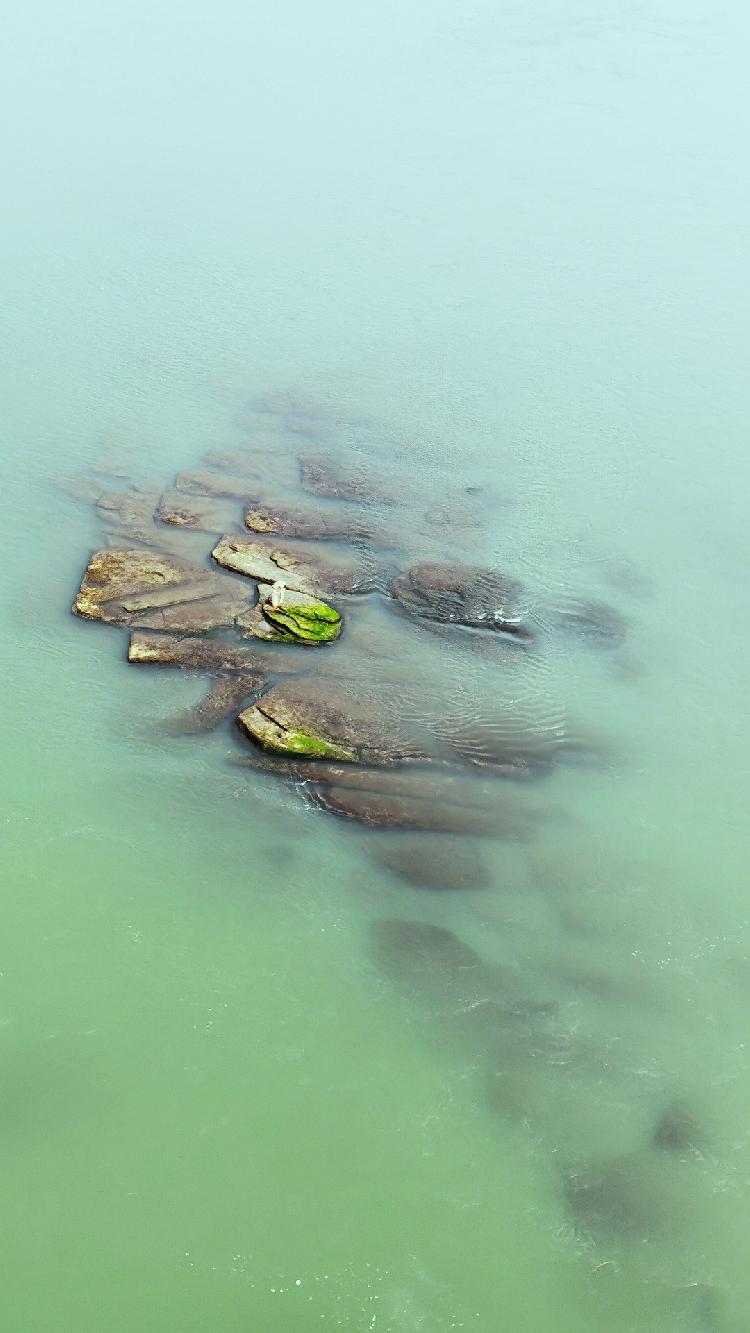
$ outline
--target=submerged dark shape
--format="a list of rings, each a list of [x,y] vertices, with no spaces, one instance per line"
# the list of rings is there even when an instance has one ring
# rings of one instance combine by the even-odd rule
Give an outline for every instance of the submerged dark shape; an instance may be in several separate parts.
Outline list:
[[[374,844],[371,850],[372,857],[399,878],[416,887],[441,890],[470,889],[485,889],[493,882],[488,865],[477,848],[465,840],[434,835],[423,836],[402,835],[396,840]]]
[[[158,522],[181,528],[190,528],[217,534],[221,533],[239,521],[240,507],[229,500],[211,496],[193,495],[177,490],[163,492],[159,499],[155,515]]]
[[[353,458],[344,463],[325,455],[302,455],[299,460],[301,472],[301,482],[303,489],[321,497],[349,502],[393,504],[396,499],[375,478],[369,475],[359,459]]]
[[[498,631],[523,638],[532,638],[532,631],[514,612],[514,605],[522,586],[515,580],[481,567],[454,563],[425,562],[413,566],[395,578],[391,586],[391,595],[413,614],[440,622]]]
[[[175,484],[177,491],[193,495],[234,499],[247,504],[256,503],[259,488],[263,486],[264,480],[262,469],[248,466],[247,475],[234,477],[222,472],[186,471],[176,475]]]
[[[320,786],[311,792],[314,803],[331,812],[360,822],[370,827],[411,830],[427,830],[483,836],[492,836],[498,834],[498,821],[490,811],[449,804],[436,804],[432,801],[408,796],[358,789],[347,786]]]
[[[370,929],[373,957],[380,969],[394,982],[411,990],[426,991],[441,998],[448,997],[454,1002],[457,996],[474,998],[478,988],[487,988],[486,966],[480,956],[450,930],[422,921],[410,921],[393,918],[373,922]]]
[[[587,645],[594,647],[613,647],[621,645],[627,636],[627,621],[617,610],[606,603],[597,601],[575,601],[571,600],[568,605],[558,608],[555,614],[556,622],[561,628],[574,635]]]
[[[705,1144],[705,1132],[690,1107],[683,1101],[675,1098],[664,1110],[654,1130],[652,1142],[654,1146],[668,1152],[680,1152],[699,1151]]]
[[[662,1175],[656,1168],[657,1155],[632,1153],[587,1165],[571,1171],[564,1181],[565,1198],[575,1227],[596,1237],[620,1236],[625,1239],[648,1242],[662,1238],[669,1232],[673,1219],[673,1203]]]

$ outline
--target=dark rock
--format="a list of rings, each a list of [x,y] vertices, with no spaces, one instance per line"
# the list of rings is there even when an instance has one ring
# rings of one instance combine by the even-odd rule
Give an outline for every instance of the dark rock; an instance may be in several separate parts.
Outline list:
[[[489,629],[524,638],[531,638],[531,630],[514,615],[513,604],[521,589],[520,583],[480,567],[458,564],[420,563],[394,578],[391,588],[392,595],[409,611],[423,618],[475,628]]]
[[[381,840],[371,848],[373,858],[401,879],[416,887],[442,890],[487,888],[493,882],[488,865],[477,849],[461,840],[436,836],[403,835],[395,841],[385,843]]]
[[[410,921],[394,918],[374,921],[370,928],[371,946],[374,960],[382,972],[398,986],[417,991],[453,1005],[467,999],[471,1001],[477,992],[487,989],[487,966],[478,954],[449,930],[423,921]]]
[[[246,700],[263,688],[267,678],[261,674],[248,675],[235,675],[219,678],[213,685],[207,696],[197,704],[164,723],[162,729],[172,734],[202,734],[214,730]]]

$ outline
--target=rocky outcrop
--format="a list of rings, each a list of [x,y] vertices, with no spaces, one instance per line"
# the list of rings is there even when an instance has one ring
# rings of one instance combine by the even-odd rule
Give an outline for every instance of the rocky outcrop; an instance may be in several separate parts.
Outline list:
[[[266,683],[267,677],[262,674],[239,674],[221,677],[213,683],[207,695],[197,704],[163,723],[161,728],[170,734],[203,734],[214,730],[228,718],[233,716],[242,703],[260,691]]]
[[[235,499],[248,504],[255,502],[264,484],[261,470],[254,471],[248,470],[248,475],[235,477],[220,472],[186,471],[178,474],[175,480],[175,486],[178,491],[194,495]]]

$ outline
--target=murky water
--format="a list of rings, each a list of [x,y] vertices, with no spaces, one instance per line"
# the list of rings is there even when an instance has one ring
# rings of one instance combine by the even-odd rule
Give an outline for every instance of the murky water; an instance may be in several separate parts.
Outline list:
[[[747,902],[747,337],[745,9],[737,3],[440,3],[431,6],[115,7],[30,5],[4,29],[5,177],[3,309],[4,910],[0,964],[0,1146],[4,1177],[2,1318],[12,1333],[245,1331],[510,1329],[533,1333],[745,1333],[748,1307],[750,930]],[[370,856],[372,836],[306,807],[293,792],[227,762],[240,748],[229,726],[203,738],[170,736],[158,723],[198,700],[204,685],[186,674],[127,666],[120,632],[74,620],[68,610],[100,523],[57,484],[110,453],[136,478],[170,478],[212,448],[233,449],[258,428],[247,401],[287,391],[323,402],[316,443],[341,439],[340,417],[367,419],[359,439],[390,486],[418,485],[429,510],[454,488],[477,483],[496,499],[470,553],[520,579],[540,636],[533,654],[455,657],[456,707],[467,720],[479,696],[597,738],[599,762],[559,766],[528,793],[548,810],[534,841],[485,840],[491,887],[435,894],[407,885]],[[499,1027],[461,986],[440,935],[418,963],[385,919],[445,928],[506,978],[519,1007]],[[624,644],[604,646],[555,625],[561,606],[603,600],[628,621]],[[425,662],[418,637],[399,669],[420,683]]]

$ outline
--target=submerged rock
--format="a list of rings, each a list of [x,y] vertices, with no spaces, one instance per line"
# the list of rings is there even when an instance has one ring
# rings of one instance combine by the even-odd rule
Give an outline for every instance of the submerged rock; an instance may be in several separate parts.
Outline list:
[[[212,552],[213,559],[225,568],[245,575],[260,582],[271,584],[282,578],[288,591],[319,595],[358,593],[372,590],[374,582],[359,557],[306,548],[293,547],[282,550],[271,543],[236,535],[225,535]]]
[[[239,500],[247,504],[256,502],[258,491],[264,481],[261,469],[248,469],[248,475],[235,477],[222,473],[195,471],[186,471],[177,475],[174,485],[178,491],[200,496],[221,497]]]
[[[338,540],[351,541],[364,539],[371,535],[371,526],[342,517],[337,514],[310,508],[291,508],[280,505],[265,504],[248,509],[245,514],[245,524],[251,531],[311,540]]]
[[[679,1215],[669,1194],[663,1174],[658,1171],[656,1155],[631,1153],[608,1159],[571,1171],[565,1181],[565,1197],[576,1228],[599,1238],[621,1237],[647,1243],[661,1238],[669,1232],[671,1222]]]
[[[243,702],[263,688],[268,678],[262,674],[241,674],[219,678],[212,686],[206,697],[197,704],[164,723],[162,729],[172,734],[200,734],[212,731],[236,711]]]
[[[531,638],[531,630],[513,614],[513,604],[522,588],[518,582],[481,567],[458,564],[424,562],[413,566],[393,579],[391,594],[410,612],[426,619],[503,632],[522,638]]]
[[[132,663],[157,665],[213,672],[249,673],[277,669],[277,661],[269,659],[268,654],[260,650],[214,638],[166,633],[149,633],[136,630],[131,633],[127,659]],[[295,654],[284,655],[284,673],[306,670],[310,663],[301,661]]]
[[[465,841],[435,836],[403,835],[394,841],[380,842],[371,849],[372,857],[399,878],[416,887],[443,890],[487,888],[492,881],[488,865],[477,849]]]
[[[192,528],[213,533],[221,533],[237,521],[237,509],[231,502],[208,496],[193,496],[178,490],[165,492],[160,497],[156,511],[156,518],[159,522],[178,527]]]
[[[350,502],[395,504],[393,496],[373,478],[369,477],[357,459],[345,464],[322,455],[307,455],[299,457],[302,489],[322,497]]]
[[[343,817],[356,820],[370,827],[413,830],[428,830],[484,836],[495,836],[498,831],[496,820],[490,812],[453,805],[436,805],[431,801],[387,792],[377,792],[339,785],[316,788],[313,794],[314,802],[322,808]]]
[[[594,601],[572,601],[567,605],[557,609],[555,615],[556,622],[561,628],[574,635],[587,645],[594,647],[612,647],[622,645],[627,635],[627,621],[617,610],[604,602]]]
[[[652,1141],[654,1146],[669,1152],[678,1152],[699,1151],[705,1144],[705,1133],[691,1109],[682,1101],[675,1099],[666,1107],[655,1128]]]

